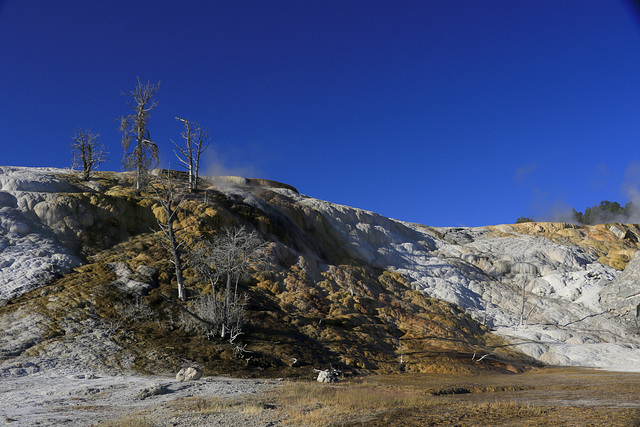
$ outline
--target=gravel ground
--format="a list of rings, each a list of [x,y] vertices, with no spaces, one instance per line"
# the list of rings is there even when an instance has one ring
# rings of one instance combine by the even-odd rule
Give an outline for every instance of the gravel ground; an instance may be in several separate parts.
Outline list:
[[[265,391],[280,384],[275,380],[251,380],[222,377],[206,377],[196,381],[180,382],[171,377],[128,375],[102,375],[92,372],[81,372],[58,368],[41,370],[38,365],[26,363],[20,366],[6,367],[0,370],[0,425],[23,426],[51,426],[55,425],[92,426],[108,421],[116,421],[126,417],[140,418],[155,426],[273,426],[281,424],[275,411],[266,409],[254,415],[232,410],[206,415],[180,410],[167,404],[176,399],[194,397],[217,397],[230,398]]]

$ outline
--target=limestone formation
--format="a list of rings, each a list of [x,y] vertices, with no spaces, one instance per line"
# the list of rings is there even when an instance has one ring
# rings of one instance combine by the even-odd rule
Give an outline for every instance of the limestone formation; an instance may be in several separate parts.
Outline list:
[[[631,327],[632,331],[636,332],[640,330],[638,317],[640,309],[640,251],[636,253],[626,268],[613,282],[601,291],[601,302],[602,306],[616,316],[618,316]]]
[[[471,317],[509,341],[518,349],[546,363],[592,366],[640,366],[640,338],[638,334],[640,256],[636,256],[640,226],[628,224],[575,225],[563,223],[530,223],[473,228],[457,227],[430,227],[387,218],[375,213],[320,200],[300,194],[288,186],[241,178],[225,180],[227,185],[206,184],[211,187],[186,201],[199,234],[215,234],[226,225],[251,224],[271,240],[271,249],[278,260],[271,275],[256,275],[252,284],[270,298],[268,312],[256,313],[256,319],[275,319],[301,331],[307,343],[336,346],[325,350],[351,366],[376,369],[374,342],[384,335],[387,353],[396,353],[400,335],[413,332],[417,320],[449,336],[469,334],[478,330]],[[48,284],[60,276],[82,275],[75,269],[101,251],[118,253],[94,268],[98,275],[108,262],[117,278],[111,283],[129,295],[146,295],[156,286],[166,286],[172,279],[157,260],[164,255],[143,253],[153,244],[139,245],[134,239],[152,238],[154,201],[142,193],[128,192],[124,174],[92,186],[79,183],[69,171],[0,167],[0,299],[10,299]],[[61,343],[75,339],[79,321],[69,315],[45,325],[48,314],[38,314],[45,317],[36,337],[26,337],[17,349],[10,346],[7,338],[0,337],[0,346],[9,356],[46,341],[49,351],[67,349]],[[80,288],[73,302],[89,317],[99,293]],[[415,301],[418,294],[445,301],[437,316],[435,302],[426,310]],[[303,360],[295,348],[287,348],[281,357],[286,365],[292,354]],[[159,305],[162,292],[152,292],[148,299]],[[41,303],[55,305],[56,290]],[[110,331],[115,335],[121,325],[112,321]],[[105,327],[112,319],[93,317]],[[370,353],[357,354],[353,349],[362,346]],[[339,341],[354,331],[350,341]],[[12,303],[1,308],[9,314]],[[449,322],[450,330],[437,326]],[[156,271],[144,265],[159,266]],[[25,335],[12,330],[15,337]]]

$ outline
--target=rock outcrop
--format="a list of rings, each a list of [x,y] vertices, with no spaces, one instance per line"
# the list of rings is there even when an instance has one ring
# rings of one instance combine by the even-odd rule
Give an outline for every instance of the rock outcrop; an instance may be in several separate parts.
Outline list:
[[[126,294],[135,295],[141,296],[146,295],[157,285],[158,270],[154,268],[142,265],[138,266],[135,273],[126,263],[121,262],[119,263],[109,263],[108,266],[116,273],[117,279],[110,284],[116,287]]]
[[[117,179],[108,182],[112,186],[105,190],[106,185],[97,181],[73,183],[75,177],[70,170],[39,168],[0,167],[0,299],[8,299],[38,287],[82,264],[84,258],[98,250],[110,247],[142,231],[148,231],[153,224],[154,217],[146,200],[137,200],[117,184]]]

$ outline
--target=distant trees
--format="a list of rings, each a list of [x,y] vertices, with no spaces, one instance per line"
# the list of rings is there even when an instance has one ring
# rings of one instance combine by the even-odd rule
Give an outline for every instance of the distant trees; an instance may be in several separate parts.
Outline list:
[[[124,155],[122,161],[123,168],[127,170],[134,170],[136,174],[136,189],[140,190],[145,183],[148,170],[156,166],[159,160],[157,144],[151,139],[149,131],[147,127],[151,110],[157,106],[154,96],[159,89],[160,82],[153,84],[149,82],[142,84],[138,77],[138,82],[134,90],[129,93],[130,100],[127,106],[132,110],[132,114],[120,116],[120,130],[123,134],[122,143],[124,150]],[[199,123],[177,117],[175,118],[185,125],[185,130],[181,135],[184,141],[184,145],[174,144],[178,151],[174,151],[181,165],[185,167],[189,175],[189,188],[192,192],[197,190],[201,156],[210,143],[210,130],[202,127]]]
[[[125,151],[122,162],[124,169],[136,171],[136,189],[140,191],[145,181],[148,170],[154,167],[158,161],[158,146],[151,139],[150,134],[147,128],[150,112],[157,104],[153,98],[159,89],[160,82],[153,84],[149,82],[142,84],[139,79],[135,89],[128,94],[130,101],[127,106],[134,112],[120,117],[120,130],[123,134],[122,144]]]
[[[583,224],[593,224],[613,222],[621,222],[627,220],[632,214],[633,206],[631,202],[629,202],[623,207],[617,202],[612,202],[605,200],[598,205],[586,208],[584,213],[572,209],[573,218],[577,222]]]
[[[79,167],[83,168],[81,177],[85,181],[89,180],[91,172],[95,170],[99,165],[107,160],[107,153],[102,145],[99,141],[99,134],[95,134],[90,130],[85,130],[77,128],[74,132],[71,145],[73,158],[72,169]]]
[[[635,206],[629,201],[625,206],[621,206],[618,202],[613,202],[605,200],[598,205],[586,208],[583,214],[572,207],[570,218],[577,223],[582,224],[589,225],[616,222],[626,222],[635,217]],[[521,217],[516,220],[516,223],[534,222],[534,220],[528,217]],[[564,217],[565,222],[568,219]]]
[[[516,224],[521,223],[534,222],[534,220],[528,217],[525,217],[521,216],[517,218],[516,223]]]
[[[184,124],[185,130],[181,135],[184,141],[184,147],[174,143],[179,152],[174,152],[179,161],[187,170],[189,174],[189,189],[193,191],[197,191],[200,163],[200,159],[202,154],[210,144],[210,129],[204,129],[199,123],[177,117],[176,119]]]

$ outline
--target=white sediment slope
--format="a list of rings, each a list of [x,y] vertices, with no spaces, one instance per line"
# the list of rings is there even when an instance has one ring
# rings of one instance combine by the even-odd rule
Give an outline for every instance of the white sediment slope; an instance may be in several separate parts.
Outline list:
[[[63,220],[65,218],[52,218],[53,212],[48,212],[48,206],[59,194],[74,191],[73,187],[55,176],[59,174],[70,173],[69,169],[0,167],[0,299],[7,299],[38,287],[60,274],[64,274],[80,264],[80,260],[50,225],[52,221]]]
[[[545,238],[519,234],[509,225],[499,226],[499,233],[486,228],[433,228],[387,218],[374,213],[315,199],[284,188],[271,188],[294,202],[304,212],[306,225],[345,253],[377,268],[397,271],[410,279],[414,287],[429,295],[461,306],[477,320],[486,323],[494,332],[507,338],[519,349],[544,363],[640,371],[640,350],[635,313],[640,293],[640,258],[636,257],[623,273],[599,263],[588,251],[577,246],[559,244]],[[66,170],[0,167],[0,299],[7,299],[44,284],[57,274],[65,273],[82,262],[67,245],[66,232],[71,226],[83,227],[81,216],[59,218],[61,210],[52,209],[52,201],[62,193],[74,192],[74,187],[55,176],[71,172]],[[247,189],[229,187],[220,190],[264,209],[266,202]],[[525,290],[524,314],[522,300],[523,286]]]

